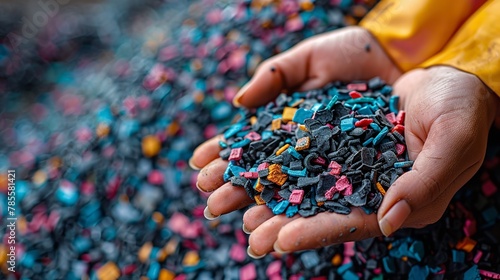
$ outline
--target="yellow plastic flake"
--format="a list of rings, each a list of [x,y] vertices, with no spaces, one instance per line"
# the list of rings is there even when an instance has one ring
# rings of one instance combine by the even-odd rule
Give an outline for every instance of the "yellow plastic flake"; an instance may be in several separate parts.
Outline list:
[[[183,261],[183,265],[186,266],[193,266],[197,265],[200,259],[198,253],[195,251],[188,251],[185,255]]]
[[[335,254],[332,259],[331,262],[334,266],[340,266],[342,263],[342,256],[339,254]]]
[[[273,131],[281,129],[281,119],[274,119],[272,122],[271,126],[271,130]]]
[[[268,180],[280,186],[282,186],[286,181],[288,177],[287,175],[283,173],[281,169],[281,165],[277,164],[273,164],[269,166],[269,173],[267,177]]]
[[[151,242],[147,242],[139,249],[138,256],[139,260],[143,263],[146,263],[149,258],[150,255],[153,247]]]
[[[258,192],[262,192],[264,188],[264,184],[263,186],[260,182],[260,178],[258,178],[256,184],[255,183],[254,189]]]
[[[145,136],[142,140],[142,150],[143,154],[147,157],[151,157],[156,156],[160,152],[161,146],[161,142],[159,138],[157,136],[153,135],[147,135],[149,136]]]
[[[310,1],[302,1],[300,4],[301,9],[305,10],[306,11],[310,11],[314,9],[314,4]]]
[[[168,242],[163,248],[163,250],[167,255],[168,256],[174,253],[177,249],[177,248],[179,241],[175,238],[173,238],[168,241]]]
[[[377,181],[376,186],[380,193],[384,196],[386,192],[385,191],[381,184],[378,182]]]
[[[295,150],[299,151],[307,149],[310,147],[310,138],[308,137],[301,137],[303,138],[299,138],[296,143]]]
[[[300,125],[299,123],[298,128],[303,131],[308,132],[308,130],[306,126],[301,124]]]
[[[456,249],[465,251],[468,253],[469,253],[473,250],[477,243],[477,242],[469,237],[465,236],[461,241],[456,244]]]
[[[252,116],[250,119],[250,124],[253,125],[257,122],[257,117],[256,116]]]
[[[109,125],[105,123],[99,123],[96,129],[96,134],[99,138],[103,138],[109,135],[110,129]]]
[[[261,198],[260,193],[259,195],[255,195],[254,198],[257,205],[261,205],[265,204],[265,201]]]
[[[32,181],[35,185],[39,186],[43,184],[47,181],[47,174],[46,172],[42,170],[39,170],[35,172],[32,177]]]
[[[282,120],[285,122],[291,121],[293,118],[297,110],[297,108],[287,107],[285,107],[283,111]]]
[[[276,155],[280,155],[287,149],[288,149],[289,146],[290,148],[290,144],[286,144],[280,148],[276,153]]]
[[[171,280],[175,279],[175,273],[169,270],[165,269],[161,269],[159,275],[158,280]]]
[[[120,270],[117,265],[113,262],[108,262],[100,268],[97,272],[97,278],[100,280],[114,280],[119,279],[120,275]]]

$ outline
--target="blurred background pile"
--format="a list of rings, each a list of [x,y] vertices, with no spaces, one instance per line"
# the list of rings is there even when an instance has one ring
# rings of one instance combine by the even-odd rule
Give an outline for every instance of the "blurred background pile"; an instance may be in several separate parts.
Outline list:
[[[474,179],[458,193],[445,215],[437,224],[418,230],[402,230],[390,238],[376,238],[278,257],[271,255],[259,260],[253,260],[246,256],[247,237],[241,230],[242,211],[228,214],[215,221],[207,221],[202,217],[206,199],[195,187],[197,173],[186,165],[193,149],[228,125],[238,113],[229,103],[237,91],[250,77],[258,63],[310,36],[347,25],[356,24],[375,3],[369,0],[247,0],[233,1],[115,0],[111,1],[38,0],[22,3],[0,2],[0,213],[2,241],[0,245],[1,279],[119,279],[251,279],[424,279],[468,278],[500,271],[500,224],[498,220],[500,206],[499,131],[492,130],[486,162]],[[10,168],[16,170],[16,273],[8,272],[7,172]],[[352,48],[349,52],[365,51]]]

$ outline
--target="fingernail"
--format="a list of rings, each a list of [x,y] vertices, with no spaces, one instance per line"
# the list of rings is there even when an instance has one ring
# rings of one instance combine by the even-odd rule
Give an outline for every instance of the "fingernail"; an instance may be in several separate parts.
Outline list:
[[[265,254],[261,255],[257,255],[251,248],[249,245],[247,248],[247,253],[251,258],[256,259],[260,259],[262,258],[267,255]]]
[[[242,229],[244,233],[249,234],[250,234],[253,232],[247,229],[244,223],[242,225]]]
[[[213,220],[219,217],[221,215],[217,216],[213,215],[209,210],[208,207],[209,206],[205,207],[204,212],[204,217],[208,220]]]
[[[391,235],[394,231],[398,230],[411,213],[411,208],[406,200],[400,200],[394,205],[390,209],[383,217],[379,222],[379,226],[382,233],[387,236]]]
[[[238,108],[241,107],[241,103],[240,102],[242,97],[246,92],[249,86],[250,82],[247,83],[247,84],[240,89],[233,99],[233,106],[238,107]]]
[[[201,168],[195,165],[192,158],[190,158],[188,162],[188,164],[190,167],[191,168],[194,170],[198,170],[197,171],[201,169]]]
[[[196,185],[197,189],[202,192],[204,193],[208,193],[211,191],[204,190],[204,189],[200,187],[199,183],[197,180]]]
[[[282,250],[284,249],[281,249],[277,243],[276,241],[273,245],[273,247],[274,251],[280,254],[286,254],[289,252]]]

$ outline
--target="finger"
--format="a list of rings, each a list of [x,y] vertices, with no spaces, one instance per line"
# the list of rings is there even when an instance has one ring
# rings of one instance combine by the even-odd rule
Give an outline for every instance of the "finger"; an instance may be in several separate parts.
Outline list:
[[[209,192],[213,191],[221,186],[225,183],[223,177],[223,175],[228,165],[228,162],[221,159],[222,158],[217,158],[204,167],[199,173],[197,179],[196,185],[199,190],[205,192]]]
[[[190,167],[195,170],[199,170],[215,159],[219,157],[219,153],[221,149],[218,142],[222,140],[222,135],[217,135],[198,146],[193,153],[193,155],[189,161]]]
[[[453,123],[447,122],[439,119],[434,124],[430,129],[421,152],[418,155],[411,170],[403,175],[388,189],[378,213],[379,227],[386,237],[402,226],[411,214],[423,207],[432,203],[446,190],[450,188],[456,192],[467,180],[456,180],[466,170],[476,171],[482,161],[480,153],[474,153],[472,149],[477,150],[479,143],[474,143],[475,133],[472,129],[466,130],[456,128]],[[435,213],[435,217],[439,217],[441,213]],[[406,128],[412,130],[410,126]]]
[[[210,195],[207,201],[207,210],[209,214],[212,214],[212,218],[243,208],[249,205],[254,202],[247,194],[244,188],[234,186],[229,182],[223,185],[215,191]]]
[[[266,104],[274,99],[284,90],[288,90],[299,87],[307,78],[308,72],[307,68],[309,61],[309,55],[312,45],[309,41],[304,41],[287,51],[273,57],[260,64],[251,80],[238,92],[233,102],[235,106],[255,107]]]
[[[290,218],[284,215],[276,215],[263,223],[252,232],[249,237],[249,247],[252,249],[248,251],[250,251],[256,256],[262,256],[268,253],[274,251],[273,246],[275,242],[282,227],[291,222],[299,218],[301,216],[295,215],[294,217]]]
[[[353,208],[351,213],[347,215],[326,212],[320,213],[315,216],[307,218],[299,218],[285,225],[280,231],[274,248],[282,253],[318,248],[334,244],[344,243],[343,242],[360,240],[381,235],[378,225],[376,215],[368,215],[360,208]]]
[[[252,232],[259,226],[266,221],[275,216],[272,212],[270,208],[265,205],[258,205],[251,208],[246,211],[243,217],[243,221],[244,227],[246,232]]]

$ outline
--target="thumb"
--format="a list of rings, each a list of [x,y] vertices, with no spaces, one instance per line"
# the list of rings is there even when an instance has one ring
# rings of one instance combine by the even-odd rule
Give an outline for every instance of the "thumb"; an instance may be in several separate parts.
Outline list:
[[[481,152],[476,151],[480,143],[474,143],[473,136],[458,129],[453,129],[448,126],[438,124],[431,128],[423,146],[417,157],[411,170],[400,176],[388,190],[378,211],[379,226],[382,233],[387,237],[403,225],[417,227],[434,223],[441,217],[455,192],[465,184],[474,174],[482,163]]]

